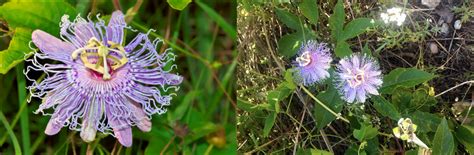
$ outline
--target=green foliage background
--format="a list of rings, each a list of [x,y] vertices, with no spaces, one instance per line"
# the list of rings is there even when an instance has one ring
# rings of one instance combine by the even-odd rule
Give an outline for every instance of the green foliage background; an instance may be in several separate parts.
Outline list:
[[[235,25],[235,2],[225,1],[201,0],[196,1],[184,0],[174,0],[162,1],[144,0],[132,1],[118,0],[114,2],[107,0],[65,0],[44,1],[14,0],[8,2],[0,0],[0,125],[0,154],[84,154],[88,153],[103,154],[235,154],[237,147],[235,122],[233,73],[236,65],[236,58],[235,41],[236,36]],[[168,112],[162,115],[154,115],[152,120],[153,126],[151,132],[145,133],[133,128],[134,141],[131,148],[123,148],[113,137],[99,134],[94,142],[87,144],[80,139],[79,133],[63,128],[60,133],[54,136],[47,136],[43,133],[50,116],[36,115],[32,113],[41,103],[41,99],[33,98],[30,103],[25,102],[29,95],[25,87],[30,83],[26,83],[23,73],[23,69],[27,64],[23,63],[24,54],[33,51],[28,47],[31,40],[31,32],[36,29],[40,29],[58,37],[59,33],[59,22],[62,15],[68,13],[71,20],[79,13],[84,17],[89,14],[93,17],[100,13],[102,18],[107,21],[113,11],[120,7],[129,19],[133,19],[128,23],[132,28],[145,33],[154,28],[156,32],[151,31],[149,37],[162,38],[178,57],[175,62],[179,67],[174,72],[184,76],[184,81],[169,107]],[[129,42],[134,37],[129,30],[126,37]]]

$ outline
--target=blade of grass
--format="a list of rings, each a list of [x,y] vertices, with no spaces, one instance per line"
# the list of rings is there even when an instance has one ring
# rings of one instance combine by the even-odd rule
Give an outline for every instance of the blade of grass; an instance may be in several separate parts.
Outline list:
[[[216,12],[210,7],[208,5],[197,0],[195,3],[213,19],[229,36],[230,37],[235,41],[237,36],[235,28],[227,22],[226,23],[225,19]]]
[[[19,109],[14,118],[11,124],[11,127],[14,128],[22,113],[27,106],[28,98],[30,98],[31,94],[27,94],[29,95],[25,98],[23,100],[21,103],[20,109]],[[7,137],[7,136],[5,133],[2,138],[0,140],[0,147],[3,146],[4,143]],[[46,76],[46,74],[42,74],[37,80],[37,82],[43,80]]]
[[[23,152],[26,154],[31,154],[30,149],[30,143],[29,124],[28,107],[26,106],[24,111],[21,112],[20,117],[21,136],[22,138]],[[18,91],[18,101],[22,101],[26,99],[26,80],[24,76],[23,71],[24,63],[21,63],[16,66],[17,81]],[[19,102],[19,103],[19,108],[23,107],[21,102]]]
[[[2,111],[0,111],[0,120],[4,125],[5,129],[6,127],[7,132],[11,139],[14,147],[15,153],[16,155],[20,155],[22,154],[20,146],[18,141],[7,120]]]

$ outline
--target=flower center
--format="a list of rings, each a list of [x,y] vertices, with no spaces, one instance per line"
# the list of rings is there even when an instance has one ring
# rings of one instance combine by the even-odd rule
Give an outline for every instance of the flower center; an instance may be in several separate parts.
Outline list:
[[[88,42],[86,46],[78,49],[73,52],[71,56],[73,60],[77,59],[80,53],[80,58],[84,64],[84,66],[92,70],[94,74],[102,74],[102,80],[109,80],[111,77],[112,70],[116,70],[126,64],[128,61],[125,54],[125,50],[122,45],[111,41],[106,42],[111,46],[104,45],[101,41],[100,42],[97,38],[93,37]]]
[[[364,73],[362,72],[360,72],[358,73],[351,78],[347,80],[349,84],[349,86],[351,86],[353,88],[358,86],[363,83],[365,79],[364,78]]]
[[[296,58],[296,62],[298,62],[299,66],[302,67],[307,66],[310,62],[311,64],[311,56],[309,52],[307,51],[305,52],[300,56]]]

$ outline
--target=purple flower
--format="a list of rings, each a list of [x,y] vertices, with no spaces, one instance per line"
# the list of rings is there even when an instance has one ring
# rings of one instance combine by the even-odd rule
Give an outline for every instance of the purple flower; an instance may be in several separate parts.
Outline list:
[[[174,93],[166,93],[171,89],[176,91],[183,78],[164,69],[165,65],[174,61],[175,56],[168,49],[161,54],[157,53],[158,47],[162,40],[157,39],[152,42],[148,39],[148,34],[139,33],[132,41],[125,45],[124,38],[124,29],[129,29],[124,20],[124,16],[120,11],[116,11],[112,15],[108,25],[98,17],[98,22],[92,22],[89,17],[87,20],[77,16],[73,22],[69,21],[68,16],[64,14],[61,24],[60,39],[40,30],[35,30],[32,34],[32,41],[41,51],[33,54],[33,58],[26,60],[33,64],[27,67],[25,74],[33,84],[28,87],[33,97],[42,98],[42,103],[35,112],[45,114],[44,109],[55,109],[44,132],[48,135],[56,135],[62,127],[68,127],[72,130],[80,131],[81,138],[87,142],[93,141],[97,131],[115,136],[122,145],[129,147],[132,143],[132,126],[136,126],[141,130],[146,132],[151,130],[151,115],[164,113]],[[46,77],[40,83],[27,76],[31,70],[46,72]],[[58,63],[51,63],[47,59],[56,60]]]
[[[298,83],[301,83],[306,86],[309,86],[314,84],[320,82],[328,77],[329,77],[328,69],[330,68],[330,63],[332,60],[331,56],[329,52],[330,51],[327,47],[325,43],[317,43],[316,41],[310,40],[303,44],[298,53],[298,56],[295,61],[296,69],[296,74],[295,78]]]
[[[369,94],[375,95],[379,95],[377,89],[381,86],[382,82],[381,77],[381,73],[377,64],[374,60],[364,55],[353,54],[355,55],[341,59],[339,63],[335,80],[336,86],[341,94],[343,99],[352,104],[356,100],[357,102],[364,103]]]

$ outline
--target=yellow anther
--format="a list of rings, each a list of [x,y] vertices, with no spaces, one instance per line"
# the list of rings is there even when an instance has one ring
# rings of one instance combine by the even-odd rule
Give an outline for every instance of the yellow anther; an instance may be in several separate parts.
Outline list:
[[[84,66],[90,69],[100,73],[104,76],[101,78],[108,81],[111,77],[110,73],[110,68],[116,70],[124,65],[129,61],[126,57],[125,50],[120,44],[115,43],[111,41],[107,41],[110,46],[109,48],[101,43],[97,38],[94,37],[89,40],[87,45],[85,47],[77,49],[78,50],[73,51],[71,56],[74,61],[80,55],[81,59],[84,64]],[[90,57],[94,57],[98,59],[93,65],[89,60]],[[110,54],[110,52],[114,52],[120,55],[120,59]],[[107,64],[110,60],[112,64]]]

